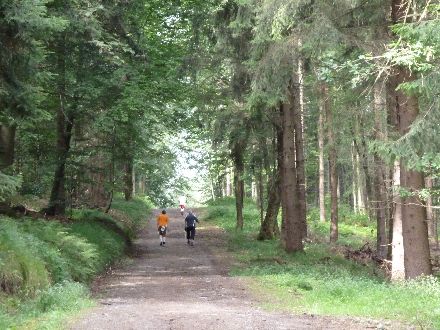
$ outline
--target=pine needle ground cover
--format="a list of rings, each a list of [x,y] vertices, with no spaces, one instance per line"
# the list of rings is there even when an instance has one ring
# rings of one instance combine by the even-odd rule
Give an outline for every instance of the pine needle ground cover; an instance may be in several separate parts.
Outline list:
[[[94,304],[89,295],[88,285],[94,277],[123,256],[129,242],[148,217],[151,206],[147,201],[139,199],[128,202],[118,199],[114,206],[120,218],[127,219],[123,222],[95,210],[75,210],[72,223],[60,223],[56,221],[37,220],[29,218],[16,219],[0,216],[0,329],[58,329],[67,318]]]
[[[233,200],[220,200],[209,204],[207,211],[207,219],[226,229],[229,235],[228,249],[234,253],[241,266],[231,270],[231,275],[249,277],[255,285],[255,289],[258,293],[268,297],[265,307],[278,310],[282,309],[300,313],[361,317],[406,322],[426,328],[440,328],[440,282],[433,277],[399,283],[390,283],[380,270],[369,264],[362,265],[344,258],[340,251],[345,248],[342,244],[349,245],[353,248],[359,248],[368,241],[374,242],[375,231],[364,220],[356,221],[347,214],[344,221],[340,226],[341,238],[341,245],[331,247],[324,242],[329,230],[329,223],[319,224],[319,217],[309,218],[309,229],[311,230],[312,242],[306,244],[304,253],[288,254],[281,248],[278,240],[256,241],[259,225],[259,214],[254,204],[248,201],[245,207],[245,226],[242,233],[235,232],[235,205]]]

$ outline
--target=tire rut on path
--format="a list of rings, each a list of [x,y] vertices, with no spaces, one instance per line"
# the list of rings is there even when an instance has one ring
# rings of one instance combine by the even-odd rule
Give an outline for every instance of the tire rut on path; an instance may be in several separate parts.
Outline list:
[[[170,221],[166,247],[160,247],[155,221],[159,211],[155,210],[146,228],[135,243],[135,256],[132,263],[113,272],[95,284],[94,291],[100,305],[90,310],[72,325],[68,327],[73,330],[108,329],[230,329],[364,329],[377,327],[352,319],[325,317],[319,317],[311,315],[296,315],[268,312],[260,309],[244,283],[238,278],[228,276],[227,264],[215,250],[221,243],[221,231],[213,227],[205,227],[203,221],[197,231],[195,246],[191,247],[186,244],[183,228],[183,217],[175,210],[168,210]]]

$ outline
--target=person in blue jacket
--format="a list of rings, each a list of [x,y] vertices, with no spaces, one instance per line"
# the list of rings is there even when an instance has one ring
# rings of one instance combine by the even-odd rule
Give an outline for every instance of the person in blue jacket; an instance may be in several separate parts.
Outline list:
[[[194,244],[195,233],[196,223],[199,223],[199,221],[195,215],[193,214],[191,210],[190,211],[189,209],[188,214],[185,218],[185,230],[186,232],[187,244],[193,246]]]

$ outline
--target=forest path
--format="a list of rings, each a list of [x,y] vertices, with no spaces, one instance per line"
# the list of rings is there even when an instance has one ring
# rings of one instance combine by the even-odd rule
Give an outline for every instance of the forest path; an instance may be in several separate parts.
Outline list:
[[[166,247],[160,247],[155,223],[155,219],[159,211],[155,210],[146,228],[135,243],[135,257],[131,264],[115,270],[95,283],[94,291],[100,305],[89,311],[70,328],[75,329],[220,329],[355,329],[377,328],[372,323],[351,319],[269,312],[259,308],[257,298],[253,297],[243,279],[228,276],[229,259],[225,246],[225,234],[219,229],[202,222],[197,231],[195,247],[188,246],[184,237],[183,218],[176,210],[169,210],[170,222]]]

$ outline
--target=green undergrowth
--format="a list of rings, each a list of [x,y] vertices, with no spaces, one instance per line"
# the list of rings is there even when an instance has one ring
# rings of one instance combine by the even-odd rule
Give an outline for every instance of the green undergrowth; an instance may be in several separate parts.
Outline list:
[[[0,329],[58,329],[63,320],[85,307],[91,306],[93,302],[89,297],[88,285],[95,276],[103,271],[110,265],[122,257],[130,241],[135,237],[135,233],[146,220],[151,206],[147,201],[139,199],[128,202],[116,199],[114,210],[120,217],[113,217],[95,210],[75,210],[72,221],[63,223],[53,220],[49,221],[41,219],[24,218],[16,219],[0,216]],[[126,220],[120,222],[119,218]]]
[[[358,214],[351,211],[347,205],[341,205],[338,210],[339,216],[339,222],[338,227],[339,239],[338,244],[348,246],[352,248],[358,248],[368,242],[373,247],[376,237],[376,230],[375,226],[368,218],[367,214]],[[307,217],[309,231],[315,240],[324,242],[328,240],[329,234],[329,222],[319,222],[319,209],[315,208],[310,208]],[[330,216],[330,210],[328,209],[326,214]]]
[[[309,313],[325,315],[352,316],[379,319],[397,320],[401,322],[408,322],[423,328],[440,328],[440,283],[434,278],[430,277],[414,281],[407,281],[399,283],[390,283],[380,270],[371,264],[360,264],[344,258],[341,252],[349,245],[353,248],[358,247],[368,242],[374,242],[375,230],[363,219],[359,220],[351,219],[348,213],[340,224],[341,244],[332,246],[326,243],[325,238],[328,234],[328,223],[320,224],[314,215],[308,217],[308,225],[312,242],[306,243],[304,253],[287,254],[280,246],[279,240],[263,241],[256,241],[259,224],[259,217],[255,205],[247,201],[244,231],[237,233],[235,229],[234,200],[228,199],[208,203],[206,219],[227,230],[229,236],[228,249],[232,251],[240,265],[231,271],[232,275],[252,278],[256,290],[269,297],[266,307],[272,309],[283,309],[299,313]]]
[[[206,215],[206,220],[214,220],[217,222],[221,222],[221,226],[225,229],[230,230],[234,230],[236,226],[235,217],[235,199],[231,197],[227,197],[220,199],[212,200],[208,202],[208,212]],[[258,230],[259,226],[259,212],[256,208],[254,203],[249,199],[245,199],[244,203],[243,214],[244,223],[243,232],[246,233],[252,233]]]

